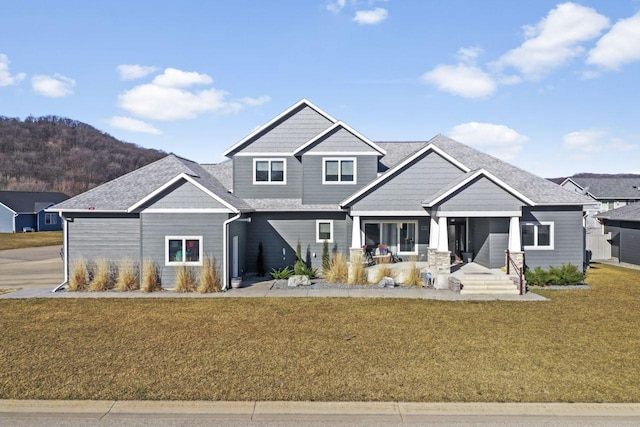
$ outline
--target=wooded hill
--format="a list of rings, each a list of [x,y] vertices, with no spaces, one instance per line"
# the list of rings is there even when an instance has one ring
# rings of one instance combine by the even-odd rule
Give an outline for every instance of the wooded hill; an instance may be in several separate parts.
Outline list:
[[[23,121],[19,119],[0,116],[0,190],[31,191],[58,191],[73,196],[166,156],[164,152],[151,149],[146,149],[131,143],[123,142],[87,124],[70,119],[56,116],[28,117]]]

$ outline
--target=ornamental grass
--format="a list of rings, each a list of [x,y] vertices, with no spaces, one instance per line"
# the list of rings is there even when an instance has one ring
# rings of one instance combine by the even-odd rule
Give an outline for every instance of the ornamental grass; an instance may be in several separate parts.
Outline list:
[[[136,290],[140,288],[139,273],[139,269],[132,259],[123,259],[120,263],[118,270],[118,275],[115,287],[115,290],[123,292],[128,291],[132,291]]]
[[[73,292],[78,291],[83,291],[87,290],[88,284],[88,272],[86,260],[82,257],[77,257],[72,263],[70,269],[71,270],[69,279],[68,290]]]
[[[347,283],[349,278],[349,270],[347,260],[344,254],[338,253],[333,256],[329,270],[325,273],[325,280],[330,283]]]
[[[206,256],[203,261],[203,265],[201,268],[199,278],[199,285],[197,289],[198,293],[206,293],[221,292],[222,282],[219,268],[216,261],[215,257],[211,256]]]
[[[142,274],[143,278],[142,280],[141,291],[146,293],[158,291],[162,291],[161,281],[160,277],[159,268],[157,264],[154,260],[148,259],[143,260]]]

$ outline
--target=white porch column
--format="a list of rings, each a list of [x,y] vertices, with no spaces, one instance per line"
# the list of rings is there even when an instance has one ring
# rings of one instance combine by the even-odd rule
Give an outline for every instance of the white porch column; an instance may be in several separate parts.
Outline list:
[[[518,252],[522,251],[520,233],[520,226],[519,217],[515,216],[510,218],[509,229],[508,250],[511,252]]]
[[[361,248],[362,246],[361,237],[361,233],[360,216],[353,216],[352,221],[352,235],[351,248]]]
[[[449,251],[448,246],[448,229],[447,231],[448,226],[447,217],[438,217],[438,242],[437,246],[438,252],[445,252]]]
[[[430,231],[429,244],[429,248],[434,248],[435,250],[438,246],[439,227],[438,223],[438,219],[434,216],[432,215],[430,218]]]

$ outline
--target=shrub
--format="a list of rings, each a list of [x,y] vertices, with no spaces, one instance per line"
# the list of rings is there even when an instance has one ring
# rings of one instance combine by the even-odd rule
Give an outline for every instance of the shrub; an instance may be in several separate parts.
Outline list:
[[[139,289],[140,285],[139,276],[139,269],[137,265],[132,260],[127,258],[122,260],[118,269],[118,274],[116,283],[115,290],[120,291],[131,291]]]
[[[348,284],[353,285],[364,285],[368,284],[368,279],[363,261],[363,256],[360,252],[351,256],[351,265]]]
[[[528,285],[535,286],[546,286],[549,281],[549,273],[544,270],[540,267],[537,267],[533,270],[527,269],[525,272],[525,279]]]
[[[384,279],[386,277],[390,277],[395,279],[394,274],[390,267],[386,264],[380,264],[376,269],[374,279],[374,283],[378,283]]]
[[[264,250],[262,242],[260,241],[258,248],[257,263],[257,270],[259,277],[264,277],[266,273],[265,271],[264,256]]]
[[[142,292],[151,292],[158,291],[162,290],[160,278],[159,269],[156,262],[152,260],[148,259],[143,261],[143,273]]]
[[[270,273],[273,278],[273,279],[280,280],[285,280],[292,276],[295,272],[291,269],[292,268],[288,266],[281,269],[272,269],[271,273]]]
[[[423,286],[425,285],[422,280],[420,270],[417,266],[416,260],[414,257],[410,262],[410,266],[403,284],[410,286]]]
[[[296,248],[296,262],[298,261],[302,261],[301,247],[301,243],[300,240],[298,240]]]
[[[206,256],[203,261],[203,265],[200,272],[198,292],[205,293],[220,292],[222,280],[221,279],[220,272],[217,265],[216,260],[213,256]]]
[[[529,270],[525,271],[525,277],[528,285],[539,286],[546,286],[550,285],[561,286],[569,286],[581,284],[585,278],[585,274],[576,266],[572,264],[562,264],[562,267],[550,267],[548,271],[546,271],[539,267],[536,267],[533,271]]]
[[[110,263],[105,258],[101,257],[96,259],[94,267],[92,271],[92,279],[88,287],[88,291],[105,291],[112,288],[114,283],[113,283],[111,267]]]
[[[173,290],[179,293],[192,292],[196,290],[196,280],[195,275],[193,269],[189,266],[182,265],[177,267],[176,272],[176,283]]]
[[[332,259],[330,267],[326,274],[326,280],[331,283],[348,283],[349,272],[348,265],[345,255],[341,253],[336,253]]]
[[[322,257],[322,270],[326,275],[326,273],[329,269],[331,265],[331,259],[330,259],[328,242],[326,239],[323,242]]]
[[[73,261],[71,268],[71,274],[69,280],[68,291],[86,291],[88,283],[87,278],[87,274],[88,274],[86,262],[81,256]]]
[[[311,279],[313,279],[317,277],[318,273],[317,269],[310,267],[303,263],[302,262],[302,266],[300,266],[296,271],[295,267],[294,270],[295,274],[299,275],[303,275],[307,276]]]

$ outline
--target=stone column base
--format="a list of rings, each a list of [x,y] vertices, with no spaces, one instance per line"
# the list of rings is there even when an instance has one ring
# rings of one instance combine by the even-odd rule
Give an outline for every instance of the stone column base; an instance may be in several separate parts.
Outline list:
[[[354,255],[359,256],[357,255],[362,256],[363,252],[362,248],[356,247],[351,247],[349,250],[349,255],[350,255],[349,259],[350,261],[352,260]]]
[[[451,272],[450,268],[451,264],[450,251],[441,252],[437,251],[436,254],[436,273],[435,271],[436,280],[435,285],[436,289],[448,289],[448,277]]]
[[[509,253],[511,257],[511,258],[515,263],[517,268],[522,268],[524,271],[524,252],[515,252],[511,251]],[[517,274],[518,272],[519,271],[514,271],[513,264],[510,264],[505,251],[505,265],[507,265],[507,269],[510,273],[511,274]]]
[[[432,273],[435,277],[435,275],[437,271],[437,249],[435,248],[429,247],[427,253],[427,263],[428,271]]]

